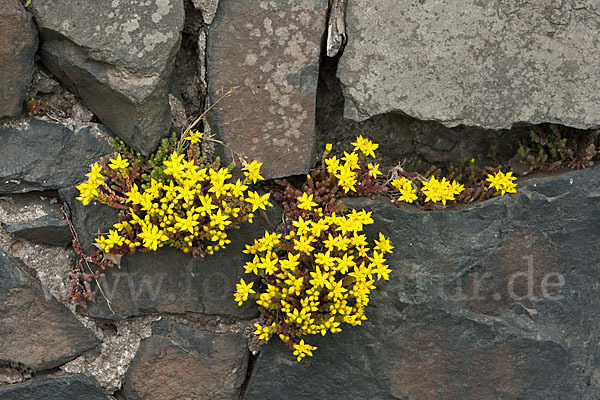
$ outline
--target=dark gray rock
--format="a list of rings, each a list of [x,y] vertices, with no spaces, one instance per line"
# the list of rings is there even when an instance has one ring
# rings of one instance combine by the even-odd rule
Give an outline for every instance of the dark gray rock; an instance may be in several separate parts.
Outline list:
[[[239,230],[232,230],[228,235],[232,242],[228,247],[212,256],[195,258],[176,249],[165,247],[156,251],[142,252],[123,256],[120,268],[112,268],[105,271],[105,276],[100,280],[104,293],[111,302],[111,306],[115,313],[111,311],[102,295],[96,290],[96,303],[89,304],[87,311],[91,317],[118,319],[150,313],[182,313],[191,312],[227,315],[247,319],[257,316],[256,307],[248,303],[239,308],[232,298],[238,282],[245,275],[243,266],[249,257],[241,251],[256,238],[263,235],[267,225],[261,215],[257,214],[253,224],[243,224]],[[60,190],[60,195],[70,206],[73,224],[86,251],[93,251],[92,243],[96,232],[107,232],[111,225],[118,220],[116,211],[101,204],[84,206],[76,199],[77,189]],[[275,223],[281,219],[281,208],[271,208],[268,213],[270,221]]]
[[[0,194],[9,193],[18,193],[36,190],[56,189],[71,186],[85,180],[85,175],[89,170],[89,166],[112,151],[105,128],[101,125],[91,124],[70,128],[66,126],[37,119],[30,119],[14,127],[0,127],[0,141],[2,145],[2,157],[0,157]]]
[[[18,261],[0,251],[0,360],[10,363],[15,363],[33,371],[54,368],[95,347],[99,340],[79,322],[72,313],[42,288],[23,268]]]
[[[34,242],[58,246],[65,246],[71,243],[72,237],[66,221],[63,217],[60,206],[56,200],[52,200],[36,193],[27,193],[4,197],[2,207],[7,215],[6,220],[1,222],[2,227],[9,233],[15,236]]]
[[[4,400],[63,400],[67,399],[72,400],[107,400],[111,399],[102,389],[94,384],[90,379],[83,375],[73,375],[73,376],[36,379],[23,383],[4,387],[0,387],[0,398]]]
[[[325,30],[325,22],[328,3],[324,0],[293,0],[261,1],[221,0],[209,31],[207,70],[210,95],[214,101],[223,87],[241,86],[236,94],[220,103],[209,115],[211,131],[221,136],[233,150],[252,160],[263,162],[262,175],[266,178],[278,177],[306,173],[311,165],[311,155],[314,141],[315,107],[321,39]]]
[[[123,390],[128,400],[145,399],[151,398],[156,400],[181,399],[238,399],[245,379],[249,353],[245,340],[242,335],[233,333],[219,334],[196,330],[180,323],[163,320],[152,324],[152,336],[142,341],[139,349],[131,363]]]
[[[146,155],[154,150],[162,137],[167,136],[170,123],[168,96],[168,86],[175,56],[180,46],[184,15],[182,0],[171,0],[146,3],[142,0],[105,4],[90,0],[84,0],[74,4],[53,0],[33,3],[33,11],[44,42],[40,53],[43,62],[59,80],[79,95],[86,104],[107,126],[132,147]]]
[[[46,215],[30,221],[18,223],[8,224],[2,223],[2,227],[9,233],[21,238],[34,242],[58,246],[65,246],[72,242],[72,237],[66,220],[60,215]]]
[[[346,23],[348,40],[341,58],[338,74],[344,89],[346,118],[361,121],[379,114],[398,112],[423,120],[437,121],[449,126],[465,125],[492,128],[509,128],[513,124],[551,122],[584,129],[600,126],[600,85],[596,77],[600,72],[600,60],[594,36],[598,31],[599,3],[590,1],[557,5],[556,1],[516,2],[496,7],[484,1],[448,2],[401,0],[373,2],[368,0],[348,1]]]
[[[0,36],[2,40],[0,44],[0,92],[2,96],[0,100],[0,117],[15,117],[21,115],[23,108],[32,79],[34,63],[34,58],[38,44],[37,33],[30,14],[26,12],[19,0],[6,0],[0,10]]]
[[[351,200],[348,205],[371,210],[376,223],[368,227],[369,238],[380,231],[391,237],[395,248],[388,261],[393,271],[388,282],[380,281],[366,312],[369,319],[361,327],[347,328],[340,334],[305,338],[308,343],[319,346],[309,366],[296,362],[290,351],[275,338],[262,350],[246,394],[246,399],[293,398],[368,398],[453,399],[476,398],[543,399],[594,399],[600,396],[598,349],[592,345],[600,340],[600,295],[595,284],[600,261],[600,167],[542,178],[519,184],[517,194],[496,198],[471,207],[438,212],[423,212],[411,207],[397,208],[385,201]]]

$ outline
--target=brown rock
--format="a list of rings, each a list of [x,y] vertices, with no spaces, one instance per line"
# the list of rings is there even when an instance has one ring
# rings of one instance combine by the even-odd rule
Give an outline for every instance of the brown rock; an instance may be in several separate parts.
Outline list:
[[[327,0],[280,0],[276,1],[222,0],[210,29],[208,48],[208,72],[209,92],[213,99],[217,98],[222,87],[241,86],[238,92],[218,105],[210,116],[211,129],[225,140],[234,152],[238,152],[249,160],[255,159],[263,163],[262,174],[266,179],[304,173],[308,171],[311,160],[315,127],[315,105],[321,38],[325,30],[325,21],[327,10]]]
[[[245,379],[248,359],[248,351],[245,341],[240,334],[217,334],[196,330],[180,323],[165,321],[158,321],[152,325],[153,337],[143,340],[128,372],[128,378],[123,390],[128,400],[147,399],[159,400],[164,399],[238,399]]]
[[[34,371],[52,368],[56,367],[92,348],[97,345],[98,341],[65,307],[57,302],[51,295],[45,296],[43,291],[35,280],[25,272],[16,259],[11,258],[0,251],[0,359],[10,363],[16,363]]]
[[[2,96],[0,100],[0,118],[5,117],[18,116],[22,113],[23,104],[26,99],[28,89],[31,83],[34,63],[34,56],[37,49],[37,32],[33,24],[31,15],[26,12],[19,0],[5,0],[0,8],[0,46],[0,92]]]

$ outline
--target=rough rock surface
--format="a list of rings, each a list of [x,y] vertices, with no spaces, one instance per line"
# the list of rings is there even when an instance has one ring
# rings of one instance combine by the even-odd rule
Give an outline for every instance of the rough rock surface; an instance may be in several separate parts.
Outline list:
[[[91,0],[82,0],[72,4],[57,0],[33,2],[33,11],[44,42],[41,51],[42,61],[58,79],[79,95],[90,109],[115,133],[127,143],[144,154],[152,152],[159,143],[160,138],[167,135],[171,120],[169,115],[168,88],[175,56],[179,48],[184,19],[183,2],[179,0],[139,0],[124,2],[101,3]]]
[[[600,334],[599,292],[596,284],[600,258],[598,247],[600,240],[600,167],[522,183],[517,194],[493,199],[470,208],[437,212],[421,212],[409,207],[397,208],[385,201],[375,202],[360,199],[349,203],[355,207],[373,210],[374,225],[369,226],[370,238],[380,231],[391,237],[396,249],[388,261],[393,271],[388,282],[379,281],[366,312],[369,319],[361,327],[347,328],[340,334],[305,338],[307,342],[319,347],[309,365],[296,362],[289,350],[276,340],[263,347],[246,393],[248,399],[307,398],[357,398],[464,399],[468,398],[593,399],[600,397],[600,370],[597,363]]]
[[[217,0],[192,0],[194,7],[201,10],[203,20],[205,24],[210,25],[214,19],[217,9],[219,1]]]
[[[2,211],[8,214],[8,219],[0,219],[0,224],[8,233],[20,238],[34,242],[58,246],[65,246],[71,243],[72,237],[66,221],[63,217],[60,206],[55,199],[52,199],[32,193],[21,194],[16,197],[0,197],[1,207],[5,209]]]
[[[0,360],[19,365],[34,371],[53,368],[58,366],[99,344],[96,337],[84,328],[67,308],[57,302],[49,293],[45,293],[37,281],[32,278],[18,261],[0,251],[0,339]]]
[[[0,157],[0,194],[7,193],[17,193],[38,190],[56,189],[73,185],[86,179],[85,175],[89,170],[89,166],[100,158],[112,152],[107,133],[102,125],[92,124],[70,127],[37,119],[31,119],[18,123],[13,126],[0,126],[0,141],[2,145],[2,157]]]
[[[262,174],[266,179],[304,173],[309,170],[314,139],[315,105],[321,39],[324,33],[327,8],[327,0],[301,0],[253,1],[221,0],[215,18],[210,27],[208,45],[208,72],[209,92],[214,102],[222,89],[240,85],[238,92],[220,103],[210,114],[210,125],[212,132],[222,137],[234,151],[240,153],[249,160],[255,159],[263,163]]]
[[[345,117],[359,121],[387,112],[399,112],[424,120],[436,120],[450,127],[462,124],[493,128],[505,128],[519,122],[532,123],[551,122],[581,128],[592,128],[600,125],[600,56],[597,50],[598,15],[600,7],[597,2],[558,2],[551,0],[529,2],[491,3],[477,0],[463,2],[441,1],[379,1],[358,0],[349,2],[346,17],[348,41],[341,59],[338,74],[343,86],[345,98]]]
[[[97,302],[89,305],[87,311],[90,317],[118,319],[150,313],[180,313],[192,312],[208,314],[217,314],[249,319],[257,315],[256,307],[248,303],[239,308],[232,298],[240,278],[245,275],[243,265],[249,257],[241,251],[256,238],[263,235],[267,225],[262,216],[257,214],[253,224],[243,224],[239,230],[232,230],[229,234],[232,243],[225,249],[212,256],[195,258],[176,249],[164,247],[155,252],[141,252],[131,255],[125,255],[121,260],[121,267],[107,270],[104,277],[99,280],[114,312],[110,310],[104,298],[98,292],[95,297]],[[72,212],[73,223],[83,245],[88,251],[93,249],[90,245],[96,231],[105,232],[117,219],[114,210],[101,204],[84,206],[75,199],[76,189],[60,191],[61,196],[69,205]],[[281,209],[272,207],[268,213],[270,222],[275,223],[281,219]]]
[[[30,14],[26,12],[19,0],[5,0],[0,11],[0,36],[2,40],[0,44],[0,92],[2,96],[0,100],[0,117],[20,116],[32,78],[34,63],[34,57],[38,46],[37,33]]]
[[[4,400],[59,400],[63,399],[76,400],[108,400],[111,398],[105,393],[89,379],[83,375],[74,375],[65,377],[55,377],[36,379],[23,383],[0,388],[0,397]]]
[[[166,399],[239,399],[242,384],[245,380],[249,354],[244,338],[238,334],[218,334],[197,330],[180,323],[163,320],[152,324],[152,337],[143,340],[137,354],[131,364],[123,391],[128,400],[145,399],[150,398],[158,400]]]

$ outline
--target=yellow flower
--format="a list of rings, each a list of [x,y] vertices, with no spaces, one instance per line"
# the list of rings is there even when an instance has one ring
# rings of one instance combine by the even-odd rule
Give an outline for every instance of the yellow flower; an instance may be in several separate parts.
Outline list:
[[[325,163],[327,166],[327,171],[331,174],[335,174],[338,172],[340,165],[339,161],[336,156],[332,156],[332,157],[325,159]]]
[[[379,236],[379,241],[375,240],[376,245],[375,249],[379,250],[383,253],[392,253],[392,249],[394,248],[391,243],[390,239],[385,237],[380,231]]]
[[[191,144],[199,143],[204,134],[203,132],[199,132],[198,130],[194,131],[190,131],[188,136],[184,139],[190,141]]]
[[[369,171],[369,175],[373,178],[376,179],[378,175],[382,175],[382,172],[379,171],[379,164],[375,164],[369,163],[368,166]]]
[[[365,156],[369,156],[375,157],[374,151],[379,147],[379,145],[371,142],[369,139],[361,137],[363,135],[359,135],[356,140],[356,142],[351,143],[355,148],[355,150],[360,150]]]
[[[158,247],[162,247],[162,242],[166,241],[170,238],[164,234],[162,230],[159,230],[158,226],[152,224],[148,224],[144,223],[142,227],[142,232],[138,236],[143,239],[143,243],[146,248],[156,251]]]
[[[116,159],[110,159],[110,162],[109,167],[114,170],[119,169],[124,169],[128,167],[129,163],[128,159],[123,159],[121,158],[121,154],[118,154]]]
[[[327,152],[331,152],[332,150],[332,145],[333,144],[330,143],[326,144],[325,149]]]
[[[256,192],[248,191],[248,197],[244,200],[252,205],[252,212],[259,208],[265,210],[266,210],[266,206],[273,206],[268,200],[270,196],[270,193],[267,193],[261,196]]]
[[[182,162],[184,157],[184,153],[180,155],[174,150],[169,159],[164,161],[163,164],[168,168],[165,168],[164,173],[167,175],[171,175],[177,178],[181,177],[185,168]]]
[[[359,158],[357,153],[352,152],[350,153],[344,152],[344,157],[341,159],[345,161],[345,167],[352,170],[357,169],[359,169],[359,163],[358,165]]]
[[[254,293],[256,293],[252,288],[254,282],[251,282],[247,285],[243,279],[241,279],[240,283],[236,285],[236,291],[234,294],[235,301],[238,302],[238,306],[248,299],[249,294]]]
[[[313,195],[308,195],[307,193],[303,193],[298,199],[299,203],[298,208],[305,210],[310,211],[312,207],[317,206],[317,203],[313,202]]]
[[[97,163],[99,162],[95,162],[91,167],[91,169],[90,173],[86,174],[85,176],[89,177],[88,181],[104,180],[101,174],[102,167]]]
[[[248,180],[255,184],[260,178],[262,181],[263,177],[260,174],[260,169],[263,163],[259,163],[255,160],[241,169],[246,172],[244,172],[244,174]]]
[[[516,183],[512,182],[517,178],[512,176],[512,171],[505,174],[499,171],[494,175],[488,174],[487,181],[490,182],[490,188],[494,188],[498,191],[500,191],[502,196],[506,193],[516,193]]]

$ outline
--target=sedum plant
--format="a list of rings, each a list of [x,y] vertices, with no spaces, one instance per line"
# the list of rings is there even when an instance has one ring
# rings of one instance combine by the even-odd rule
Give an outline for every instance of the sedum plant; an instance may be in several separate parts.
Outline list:
[[[277,181],[285,189],[274,197],[283,203],[286,216],[283,233],[267,232],[244,250],[254,258],[245,265],[245,272],[259,278],[259,284],[254,288],[254,281],[241,279],[233,298],[240,305],[249,300],[255,300],[266,322],[256,325],[255,335],[264,343],[276,334],[287,345],[299,361],[312,354],[316,347],[304,342],[303,336],[341,332],[343,324],[359,325],[366,319],[365,310],[376,281],[389,279],[390,270],[385,257],[393,248],[390,240],[380,233],[379,239],[370,244],[363,230],[364,226],[374,223],[370,212],[348,209],[338,198],[350,195],[365,195],[385,191],[385,186],[375,181],[380,172],[378,164],[367,162],[379,145],[359,135],[352,151],[340,159],[335,156],[328,157],[333,147],[328,144],[320,167],[310,172],[301,190],[284,180]]]
[[[262,195],[250,190],[248,185],[262,179],[260,172],[261,163],[253,161],[243,167],[244,179],[232,180],[233,166],[221,168],[218,157],[215,162],[209,162],[200,155],[200,143],[204,135],[197,131],[189,131],[178,141],[176,136],[164,140],[156,154],[147,159],[133,153],[122,143],[114,142],[115,154],[113,158],[95,163],[88,174],[88,180],[77,187],[80,193],[78,199],[85,205],[94,200],[121,210],[119,214],[119,220],[110,231],[99,236],[96,240],[97,247],[105,253],[122,254],[140,251],[154,251],[167,244],[198,257],[213,254],[230,243],[226,231],[245,221],[253,222],[253,212],[269,205],[269,194]]]

